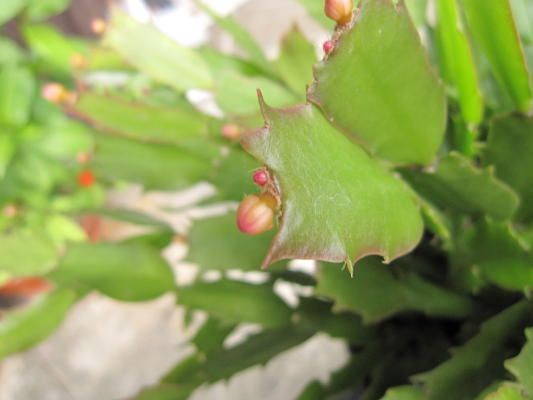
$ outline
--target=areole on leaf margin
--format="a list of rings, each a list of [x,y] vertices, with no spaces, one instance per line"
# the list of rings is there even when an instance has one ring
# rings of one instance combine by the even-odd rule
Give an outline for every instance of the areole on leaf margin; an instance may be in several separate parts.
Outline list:
[[[368,255],[380,255],[388,262],[411,251],[419,242],[423,231],[423,222],[412,193],[403,182],[390,174],[366,154],[362,149],[336,130],[326,119],[316,106],[309,103],[286,109],[273,109],[266,104],[260,91],[258,91],[259,102],[265,121],[265,127],[244,136],[241,142],[246,151],[263,163],[272,174],[281,203],[279,230],[263,263],[263,268],[281,259],[312,259],[333,262],[344,262],[351,273],[353,263]]]

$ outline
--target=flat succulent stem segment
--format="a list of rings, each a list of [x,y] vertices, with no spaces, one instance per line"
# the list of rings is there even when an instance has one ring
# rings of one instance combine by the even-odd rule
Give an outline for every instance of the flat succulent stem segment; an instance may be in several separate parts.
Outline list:
[[[432,69],[417,32],[411,21],[403,1],[395,5],[389,0],[364,0],[356,13],[351,26],[339,30],[334,37],[335,49],[326,59],[315,67],[315,81],[308,92],[308,99],[322,108],[331,122],[337,126],[351,139],[360,144],[372,154],[397,164],[430,163],[442,141],[446,122],[446,102],[444,89]]]
[[[357,260],[368,255],[381,255],[387,262],[410,251],[419,241],[423,230],[423,225],[419,211],[404,183],[391,175],[365,153],[362,149],[331,126],[317,107],[311,104],[306,104],[285,110],[273,109],[266,105],[260,94],[260,103],[267,126],[243,138],[244,148],[270,168],[276,178],[282,201],[282,207],[279,231],[264,262],[264,267],[280,259],[292,258],[313,259],[335,262],[346,262],[349,268]]]

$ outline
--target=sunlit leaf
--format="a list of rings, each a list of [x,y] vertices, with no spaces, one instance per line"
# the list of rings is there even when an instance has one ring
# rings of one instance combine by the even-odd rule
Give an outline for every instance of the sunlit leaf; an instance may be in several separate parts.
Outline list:
[[[470,32],[488,60],[492,68],[493,73],[498,82],[513,100],[516,108],[527,112],[532,106],[532,88],[524,53],[513,17],[512,11],[508,0],[495,0],[488,2],[476,0],[465,0],[461,2],[464,9]]]
[[[206,118],[190,107],[186,108],[170,107],[157,107],[145,103],[129,102],[119,98],[88,91],[84,91],[73,106],[69,110],[100,129],[115,134],[158,142],[178,142],[186,138],[196,137],[206,132]]]
[[[479,85],[478,78],[471,47],[463,27],[461,16],[457,7],[456,0],[439,0],[436,2],[437,8],[437,33],[439,56],[442,72],[445,79],[455,90],[461,109],[462,118],[468,123],[476,125],[480,123],[483,117],[483,101]]]
[[[191,49],[183,47],[176,43],[152,26],[138,22],[115,8],[112,13],[112,17],[110,25],[106,32],[103,43],[112,47],[128,62],[155,80],[169,85],[179,91],[196,88],[210,88],[212,84],[212,78],[209,70],[203,59]]]
[[[342,33],[335,46],[335,50],[327,59],[316,66],[315,76],[316,81],[309,91],[309,99],[324,109],[330,121],[341,128],[351,139],[361,143],[371,153],[395,163],[430,163],[442,141],[445,126],[446,110],[444,91],[428,62],[427,56],[403,2],[394,6],[391,0],[365,0],[355,18],[354,25]]]
[[[27,11],[28,17],[34,20],[41,20],[62,12],[71,4],[70,0],[29,0]]]
[[[209,155],[201,156],[178,147],[159,144],[150,144],[122,138],[105,135],[96,135],[96,151],[92,165],[97,176],[109,180],[120,180],[143,183],[147,188],[170,189],[178,189],[197,182],[208,177],[211,168]]]
[[[0,122],[8,125],[20,127],[27,123],[30,117],[31,108],[33,101],[36,89],[35,79],[28,68],[11,65],[0,69]]]
[[[279,83],[268,78],[261,76],[252,77],[241,75],[228,71],[218,75],[216,80],[215,99],[224,112],[230,115],[246,115],[258,112],[257,103],[257,89],[259,88],[263,91],[266,98],[270,103],[277,107],[292,105],[298,101],[297,96]]]
[[[287,258],[309,258],[337,262],[346,262],[349,267],[360,258],[372,254],[381,255],[388,261],[408,252],[416,245],[422,232],[422,220],[410,193],[403,184],[371,160],[366,153],[333,128],[314,105],[308,104],[285,110],[274,110],[261,101],[267,127],[244,138],[243,142],[246,149],[260,161],[265,163],[277,178],[282,200],[282,215],[279,230],[264,264]]]
[[[311,83],[313,78],[312,67],[316,60],[316,56],[314,46],[310,43],[296,26],[284,36],[281,46],[281,52],[279,57],[275,63],[276,67],[282,78],[295,93],[304,93],[306,86]]]
[[[52,241],[47,238],[42,234],[19,231],[7,234],[3,234],[0,238],[0,271],[5,272],[14,277],[21,276],[26,276],[41,275],[51,270],[57,265],[58,251],[54,246]]]
[[[29,0],[3,0],[0,9],[0,25],[2,25],[8,21],[16,16],[27,4]]]

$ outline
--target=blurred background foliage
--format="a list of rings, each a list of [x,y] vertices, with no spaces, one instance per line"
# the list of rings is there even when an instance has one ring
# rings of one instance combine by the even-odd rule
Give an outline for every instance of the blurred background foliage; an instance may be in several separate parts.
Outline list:
[[[192,340],[196,351],[164,376],[160,385],[141,392],[138,399],[185,399],[201,385],[227,379],[246,368],[259,364],[321,332],[344,340],[352,355],[346,365],[331,376],[329,383],[311,382],[299,399],[350,398],[356,393],[366,399],[515,399],[533,397],[532,339],[533,311],[530,295],[533,284],[532,227],[533,137],[531,70],[533,59],[533,2],[525,0],[406,1],[410,16],[445,87],[448,111],[445,136],[431,169],[409,165],[387,167],[416,191],[426,229],[421,243],[413,253],[385,266],[374,256],[358,262],[353,280],[337,265],[320,264],[306,270],[282,260],[261,275],[261,283],[232,279],[230,271],[257,271],[272,241],[273,233],[248,238],[235,228],[235,203],[256,190],[249,176],[261,164],[241,149],[239,138],[264,124],[257,102],[256,89],[261,88],[270,107],[284,107],[304,102],[317,58],[315,48],[297,28],[286,33],[277,59],[268,59],[255,41],[231,16],[223,17],[201,6],[239,46],[239,56],[226,54],[208,45],[192,49],[174,42],[151,25],[139,22],[117,7],[110,7],[107,20],[92,22],[97,38],[68,36],[46,21],[67,9],[69,0],[2,0],[0,24],[9,23],[9,35],[0,35],[0,296],[3,308],[0,323],[0,357],[26,350],[52,334],[76,302],[94,290],[119,301],[140,302],[175,292],[178,306],[207,312],[208,318]],[[109,194],[139,183],[145,191],[178,191],[200,182],[209,182],[217,191],[201,205],[223,204],[225,213],[192,221],[189,229],[179,228],[165,217],[112,202]],[[161,250],[171,245],[187,245],[186,260],[198,266],[195,282],[181,286]],[[256,323],[262,330],[234,347],[225,346],[225,340],[242,323]],[[389,70],[409,68],[411,59],[394,58],[375,51],[375,60]],[[330,30],[334,25],[323,17],[322,0],[300,0],[310,14]],[[141,233],[120,238],[105,230],[109,220],[127,223]],[[297,300],[290,305],[273,290],[278,281],[293,285]],[[384,93],[391,101],[417,102],[416,92]],[[385,110],[368,107],[363,113],[379,119]],[[436,122],[419,110],[422,129]],[[362,40],[375,44],[378,31],[368,31]],[[361,72],[373,65],[363,58]],[[395,36],[395,25],[382,25]],[[204,279],[215,270],[219,279]],[[357,100],[340,97],[349,106]],[[169,215],[184,209],[166,210]]]

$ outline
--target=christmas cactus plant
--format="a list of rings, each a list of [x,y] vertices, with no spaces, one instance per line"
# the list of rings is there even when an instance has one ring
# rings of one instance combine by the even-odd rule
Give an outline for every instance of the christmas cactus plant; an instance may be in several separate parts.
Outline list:
[[[112,8],[109,22],[95,24],[102,33],[101,43],[75,42],[55,36],[54,46],[41,43],[48,28],[27,22],[24,32],[39,72],[72,87],[46,86],[43,94],[68,116],[57,114],[58,120],[82,130],[91,140],[77,178],[79,187],[117,188],[126,183],[141,183],[145,190],[178,190],[204,180],[217,190],[207,204],[230,202],[227,214],[195,220],[187,232],[177,232],[167,221],[136,211],[105,207],[102,202],[57,210],[79,219],[80,214],[123,220],[149,228],[151,233],[112,243],[86,234],[54,242],[52,253],[40,248],[31,255],[13,249],[23,235],[47,234],[46,240],[58,239],[40,226],[10,225],[3,228],[1,267],[6,279],[31,275],[43,276],[50,284],[45,295],[0,321],[0,355],[25,349],[50,333],[74,301],[92,290],[122,301],[144,301],[173,291],[180,307],[205,312],[208,317],[191,341],[196,351],[163,376],[161,383],[138,394],[139,399],[186,399],[203,384],[218,382],[300,344],[320,332],[345,341],[351,359],[326,382],[299,383],[301,400],[358,396],[363,399],[525,399],[533,397],[533,253],[533,162],[533,98],[530,72],[533,65],[533,4],[526,0],[360,0],[300,0],[312,16],[332,31],[317,62],[314,48],[297,28],[287,33],[277,59],[269,61],[249,34],[230,17],[221,17],[199,4],[233,39],[245,56],[230,56],[208,46],[193,50],[176,44],[154,29]],[[199,272],[194,283],[178,286],[160,250],[174,240],[188,243],[187,261],[196,264]],[[41,206],[11,194],[6,205],[25,204],[24,210],[53,210],[58,200],[63,207],[78,191],[59,183]],[[262,329],[235,346],[225,340],[242,323],[254,323]],[[191,91],[201,90],[218,105],[216,114],[192,101]],[[275,291],[281,282],[297,288],[297,300],[289,305]],[[260,283],[234,278],[233,270],[256,271],[263,267]],[[304,272],[289,260],[315,260],[313,272]],[[23,254],[34,269],[14,269]],[[21,189],[27,186],[9,183],[7,171],[0,187]],[[18,334],[35,325],[48,327],[31,335]],[[217,280],[205,279],[211,271],[218,271]],[[27,117],[17,125],[29,130]]]

